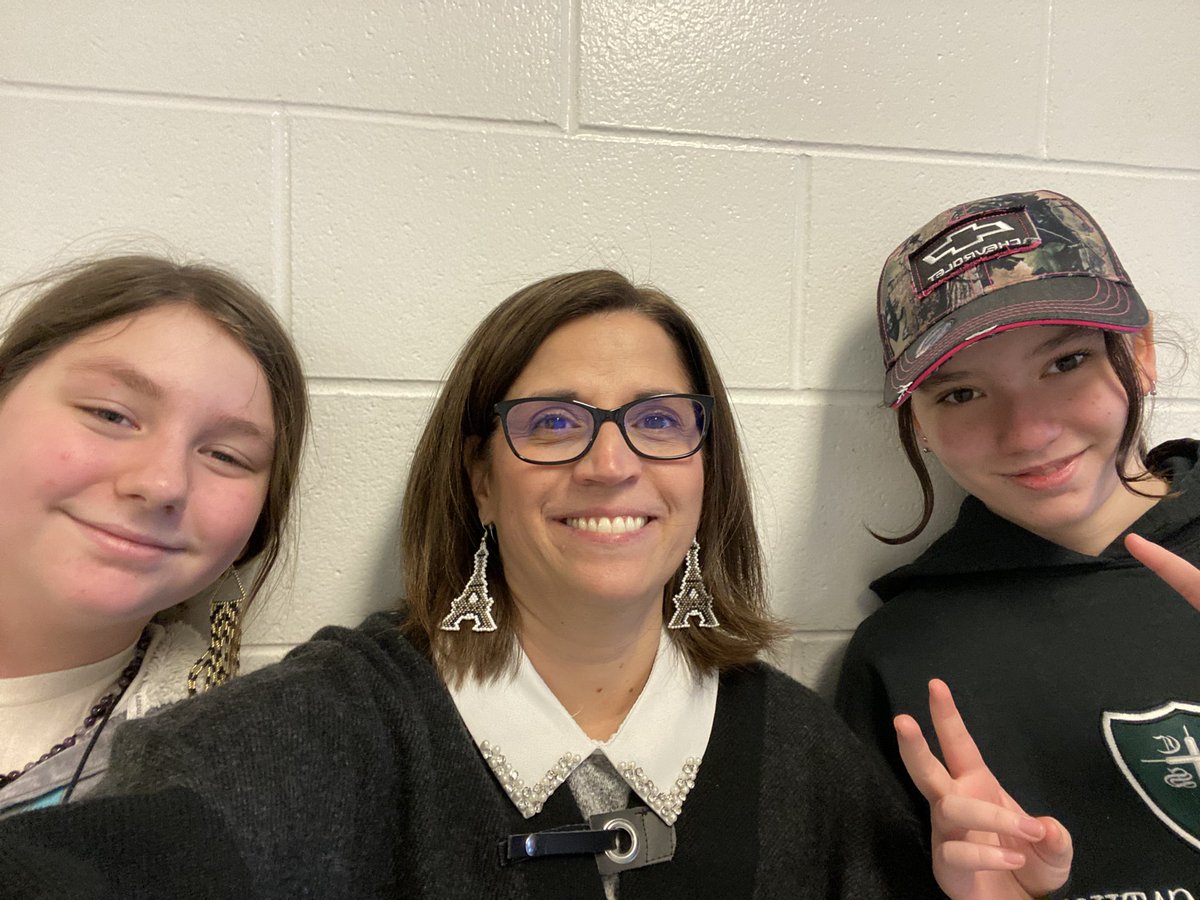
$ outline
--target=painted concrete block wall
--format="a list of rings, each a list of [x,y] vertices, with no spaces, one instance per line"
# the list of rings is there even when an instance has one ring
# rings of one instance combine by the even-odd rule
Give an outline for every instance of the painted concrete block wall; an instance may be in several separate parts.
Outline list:
[[[840,647],[871,604],[864,586],[926,544],[891,549],[872,540],[866,529],[900,530],[915,518],[917,495],[883,410],[872,298],[880,261],[911,230],[951,202],[1009,190],[1049,187],[1074,195],[1100,219],[1162,326],[1193,348],[1200,323],[1191,244],[1200,216],[1200,1],[1017,0],[1000,8],[786,0],[653,2],[496,0],[149,3],[10,0],[0,6],[0,281],[88,252],[147,247],[220,261],[245,275],[271,298],[298,340],[309,372],[315,416],[294,553],[249,627],[246,652],[251,665],[273,658],[326,622],[352,623],[398,597],[397,523],[408,458],[453,352],[486,310],[524,283],[572,267],[610,266],[675,294],[699,320],[727,376],[750,457],[775,606],[798,629],[781,662],[805,681],[826,687]],[[1158,437],[1200,432],[1200,363],[1164,379],[1152,426]],[[941,476],[934,534],[949,522],[959,496]]]

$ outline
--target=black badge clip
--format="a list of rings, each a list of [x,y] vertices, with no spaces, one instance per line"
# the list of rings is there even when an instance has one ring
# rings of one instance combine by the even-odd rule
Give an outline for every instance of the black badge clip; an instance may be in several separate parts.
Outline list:
[[[638,807],[591,816],[587,826],[578,825],[531,833],[510,835],[500,846],[501,863],[504,865],[547,857],[569,855],[595,855],[600,874],[610,874],[671,860],[675,847],[675,830],[646,807]]]

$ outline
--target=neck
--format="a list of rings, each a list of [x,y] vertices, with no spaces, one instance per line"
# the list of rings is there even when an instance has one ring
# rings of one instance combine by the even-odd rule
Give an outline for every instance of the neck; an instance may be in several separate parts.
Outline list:
[[[134,643],[148,621],[108,623],[102,628],[55,628],[42,623],[10,622],[0,607],[0,678],[14,678],[65,670],[97,662],[115,655]]]
[[[618,729],[644,688],[656,657],[662,625],[661,606],[627,610],[572,608],[567,615],[541,616],[518,601],[520,612],[519,637],[524,650],[534,668],[555,696],[590,738],[606,741]]]

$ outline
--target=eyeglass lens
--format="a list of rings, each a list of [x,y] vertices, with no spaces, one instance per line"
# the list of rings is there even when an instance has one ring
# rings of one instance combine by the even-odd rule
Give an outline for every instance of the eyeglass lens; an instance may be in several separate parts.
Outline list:
[[[508,410],[506,422],[507,434],[519,456],[532,461],[545,462],[567,461],[583,453],[598,428],[588,407],[567,400],[526,400],[518,403]],[[691,398],[669,396],[646,399],[630,406],[623,416],[624,433],[628,442],[638,452],[651,458],[670,459],[688,455],[698,448],[705,432],[705,409],[701,403]]]

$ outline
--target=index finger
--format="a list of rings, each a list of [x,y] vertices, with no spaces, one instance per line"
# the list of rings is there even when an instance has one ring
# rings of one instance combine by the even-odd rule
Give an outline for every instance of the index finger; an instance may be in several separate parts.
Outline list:
[[[952,792],[953,782],[943,765],[930,750],[919,725],[911,716],[902,713],[893,720],[901,758],[910,777],[920,792],[931,805],[944,796]]]
[[[930,713],[946,767],[952,777],[956,778],[968,772],[976,771],[985,767],[982,757],[975,743],[958,711],[949,687],[939,679],[932,679],[929,684]]]
[[[1136,534],[1128,534],[1125,539],[1125,546],[1131,554],[1154,572],[1196,608],[1200,610],[1200,570],[1174,553]]]

